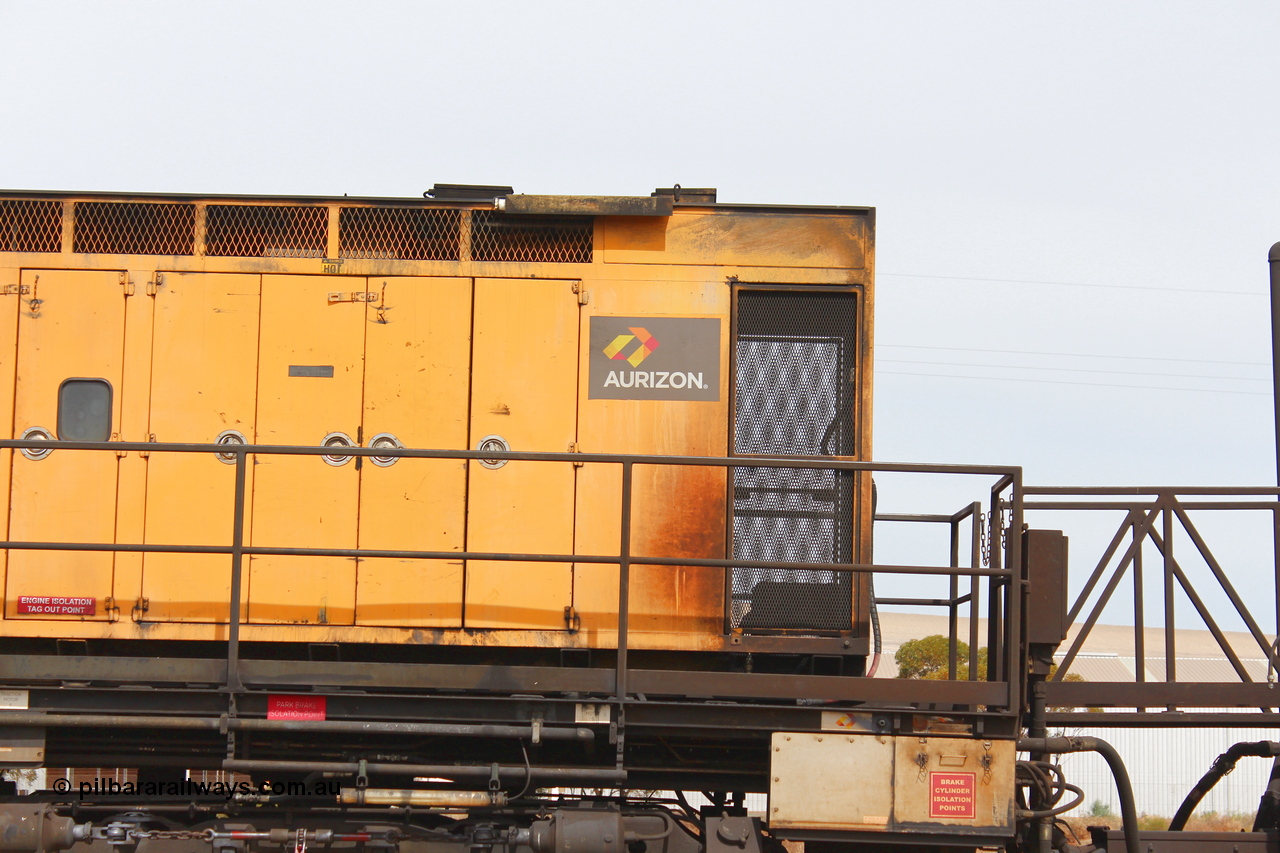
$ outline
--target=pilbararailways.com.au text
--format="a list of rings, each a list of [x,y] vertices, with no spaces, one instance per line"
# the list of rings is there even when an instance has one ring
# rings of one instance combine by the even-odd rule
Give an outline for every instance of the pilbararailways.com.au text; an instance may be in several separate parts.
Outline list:
[[[80,800],[100,796],[148,797],[180,797],[215,796],[230,800],[237,796],[339,796],[342,785],[336,780],[321,780],[309,783],[300,781],[266,781],[255,784],[248,782],[203,782],[190,779],[168,782],[121,782],[111,778],[80,782],[74,786],[69,779],[59,778],[51,785],[57,793],[64,794],[75,792]]]

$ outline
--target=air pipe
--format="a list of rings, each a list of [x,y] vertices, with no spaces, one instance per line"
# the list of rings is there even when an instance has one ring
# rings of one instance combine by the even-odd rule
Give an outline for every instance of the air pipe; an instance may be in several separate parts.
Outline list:
[[[1127,853],[1140,853],[1139,832],[1137,812],[1130,779],[1121,757],[1113,746],[1100,738],[1088,737],[1045,737],[1020,739],[1017,743],[1017,750],[1035,753],[1062,754],[1091,751],[1100,754],[1108,764],[1112,772],[1120,799],[1122,822]]]

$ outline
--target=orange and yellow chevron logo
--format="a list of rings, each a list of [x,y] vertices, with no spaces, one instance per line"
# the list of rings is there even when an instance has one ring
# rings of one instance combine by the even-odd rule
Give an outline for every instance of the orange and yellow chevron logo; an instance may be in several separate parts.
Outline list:
[[[641,327],[628,327],[631,334],[620,334],[603,350],[604,354],[614,360],[626,360],[634,367],[638,367],[650,353],[658,348],[659,342],[645,329]],[[639,344],[629,355],[624,355],[623,350],[634,340],[638,340]]]

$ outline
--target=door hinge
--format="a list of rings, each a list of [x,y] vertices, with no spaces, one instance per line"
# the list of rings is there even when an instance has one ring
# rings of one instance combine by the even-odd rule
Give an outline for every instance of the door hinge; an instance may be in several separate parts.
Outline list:
[[[159,273],[156,273],[153,279],[149,281],[146,286],[146,294],[149,296],[153,296],[157,295],[159,287],[163,284],[163,275]]]
[[[567,452],[572,453],[581,453],[583,452],[579,443],[575,441],[568,444]],[[573,464],[575,468],[580,467],[584,467],[586,463],[581,461],[574,460]]]
[[[3,286],[3,295],[26,295],[30,293],[31,289],[29,285],[17,284],[12,284]]]
[[[114,597],[105,597],[103,603],[103,610],[109,622],[117,622],[119,619],[119,608],[115,601]]]
[[[571,634],[577,633],[580,629],[581,625],[581,621],[579,613],[571,606],[564,606],[564,618],[566,625],[566,630]]]
[[[132,610],[132,620],[136,622],[143,621],[143,617],[149,609],[149,598],[141,597],[136,600]]]
[[[112,442],[117,442],[121,440],[119,433],[112,433],[110,440]],[[117,450],[116,453],[117,457],[123,458],[127,456],[127,450]]]
[[[372,303],[377,301],[379,295],[375,292],[328,292],[326,301],[330,304],[346,302],[357,303]]]
[[[587,305],[589,302],[589,292],[582,285],[582,283],[572,283],[572,291],[577,295],[578,305]]]
[[[156,434],[153,433],[148,435],[147,441],[154,444],[157,440]],[[149,451],[144,450],[139,452],[139,456],[142,458],[149,458]]]
[[[135,291],[135,285],[128,277],[127,273],[119,273],[119,282],[123,289],[124,294],[126,297],[134,295]]]

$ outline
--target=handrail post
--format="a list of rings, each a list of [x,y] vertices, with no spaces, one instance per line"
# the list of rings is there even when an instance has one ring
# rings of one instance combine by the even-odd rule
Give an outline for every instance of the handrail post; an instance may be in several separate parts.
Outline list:
[[[1000,669],[1005,665],[1001,651],[1003,647],[1001,630],[1003,616],[1002,593],[1007,590],[1006,579],[998,575],[992,575],[989,582],[987,639],[988,653],[986,681],[1002,681],[1006,676]],[[989,507],[987,533],[989,538],[988,565],[991,569],[1003,568],[1001,549],[1003,534],[1003,521],[998,487],[992,487]]]
[[[226,683],[229,691],[235,693],[242,689],[238,668],[239,656],[240,613],[244,548],[244,524],[247,454],[244,450],[233,450],[236,454],[236,462],[233,525],[233,536],[231,556],[231,581]]]
[[[1164,619],[1165,646],[1164,650],[1165,664],[1165,682],[1176,682],[1176,658],[1174,564],[1173,531],[1173,511],[1172,502],[1175,498],[1171,493],[1164,493],[1161,497],[1163,508],[1163,561],[1165,610]]]
[[[979,680],[978,666],[979,624],[981,610],[979,602],[981,586],[977,575],[969,575],[969,627],[968,631],[970,680]],[[982,534],[982,506],[980,502],[973,502],[970,507],[971,527],[971,543],[970,568],[978,568],[981,562]]]
[[[619,558],[619,599],[616,674],[616,691],[620,709],[626,700],[627,690],[627,666],[629,603],[629,579],[631,560],[631,525],[633,461],[622,461],[621,524]]]
[[[1022,499],[1022,472],[1020,468],[1014,473],[1008,487],[1010,491],[1011,514],[1008,537],[1011,537],[1007,567],[1010,571],[1007,606],[1010,620],[1005,640],[1008,649],[1006,677],[1011,709],[1026,707],[1029,697],[1023,694],[1026,683],[1023,643],[1026,635],[1023,617],[1027,603],[1027,574],[1022,559],[1022,536],[1024,525],[1024,517]]]
[[[948,621],[948,680],[955,680],[957,675],[958,661],[958,618],[959,606],[957,602],[959,595],[959,582],[958,575],[954,573],[949,576]],[[959,567],[959,550],[960,520],[952,519],[950,523],[950,566]]]

